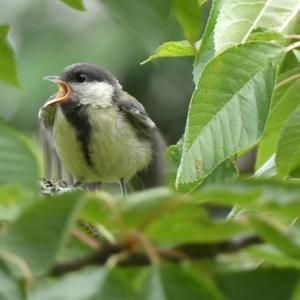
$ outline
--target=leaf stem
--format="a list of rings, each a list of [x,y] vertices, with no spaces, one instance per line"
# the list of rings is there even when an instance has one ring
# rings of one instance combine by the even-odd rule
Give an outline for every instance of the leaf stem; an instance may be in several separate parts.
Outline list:
[[[132,233],[136,239],[140,242],[148,256],[152,264],[158,264],[160,260],[159,256],[155,248],[150,241],[142,232],[136,230],[132,232]]]
[[[300,34],[290,34],[285,36],[287,37],[285,38],[294,39],[300,39]]]
[[[298,73],[296,74],[291,76],[283,80],[276,85],[275,84],[274,90],[275,90],[291,81],[296,79],[299,78],[300,78],[300,73]]]
[[[286,52],[292,51],[294,49],[298,47],[300,47],[300,41],[298,41],[296,42],[291,44],[286,48]]]
[[[99,241],[98,240],[94,240],[89,237],[78,230],[73,230],[71,233],[71,234],[75,239],[79,240],[85,244],[89,247],[94,250],[98,250],[100,247]]]

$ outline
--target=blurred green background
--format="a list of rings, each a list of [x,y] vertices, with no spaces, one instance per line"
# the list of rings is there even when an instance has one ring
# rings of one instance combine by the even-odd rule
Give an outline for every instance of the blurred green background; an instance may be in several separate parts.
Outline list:
[[[87,11],[82,12],[72,9],[58,0],[0,0],[0,24],[7,24],[11,25],[10,41],[16,53],[16,58],[18,69],[18,76],[21,87],[16,88],[0,82],[1,99],[0,106],[0,115],[16,127],[33,135],[36,129],[37,115],[39,108],[46,99],[57,90],[54,86],[42,80],[44,76],[57,74],[67,65],[78,62],[96,63],[113,72],[125,89],[142,103],[160,128],[168,143],[175,143],[183,133],[189,100],[193,90],[192,75],[193,58],[169,59],[160,59],[145,65],[139,65],[147,57],[164,41],[175,40],[184,40],[183,35],[172,11],[172,1],[166,0],[130,0],[126,1],[116,0],[89,0],[83,1]]]

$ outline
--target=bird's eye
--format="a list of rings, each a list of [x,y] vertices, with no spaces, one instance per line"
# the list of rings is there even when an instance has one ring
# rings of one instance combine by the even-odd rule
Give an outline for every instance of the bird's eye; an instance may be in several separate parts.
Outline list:
[[[86,81],[87,77],[85,74],[78,73],[80,74],[76,74],[76,78],[77,82],[82,83]]]

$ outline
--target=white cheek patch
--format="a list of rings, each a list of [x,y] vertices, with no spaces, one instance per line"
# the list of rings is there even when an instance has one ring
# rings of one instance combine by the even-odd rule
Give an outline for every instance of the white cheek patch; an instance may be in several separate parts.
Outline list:
[[[72,83],[71,86],[72,90],[80,97],[80,102],[83,104],[95,104],[104,107],[110,106],[112,102],[113,90],[113,86],[110,84],[106,82],[97,82],[93,81],[95,82],[76,83]]]

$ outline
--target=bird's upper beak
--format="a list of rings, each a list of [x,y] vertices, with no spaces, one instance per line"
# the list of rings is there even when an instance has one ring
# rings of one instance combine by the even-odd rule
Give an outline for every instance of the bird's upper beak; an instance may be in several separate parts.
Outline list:
[[[69,100],[69,95],[70,97],[71,91],[70,86],[64,81],[59,78],[59,76],[47,76],[42,79],[50,81],[56,84],[57,84],[59,90],[57,94],[52,98],[44,104],[44,107],[57,103],[61,103]]]

